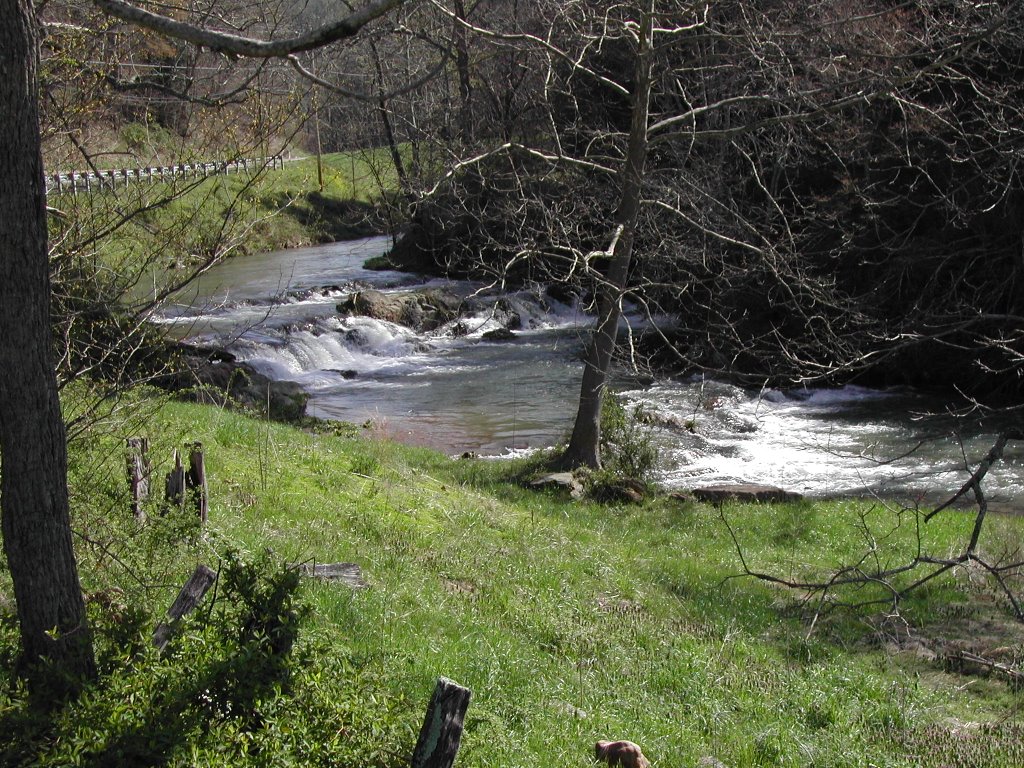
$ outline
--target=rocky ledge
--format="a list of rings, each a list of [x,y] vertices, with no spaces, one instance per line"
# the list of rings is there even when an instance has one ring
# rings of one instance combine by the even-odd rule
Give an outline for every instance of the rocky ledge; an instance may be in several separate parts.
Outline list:
[[[297,421],[303,418],[308,397],[299,384],[291,381],[275,381],[257,371],[246,363],[237,361],[233,355],[221,349],[180,343],[173,345],[167,371],[154,379],[155,384],[185,399],[216,405],[241,407],[254,410],[278,421]]]
[[[337,305],[337,310],[344,315],[357,315],[390,322],[408,327],[420,332],[432,331],[457,318],[462,307],[462,299],[450,291],[434,288],[428,288],[407,293],[389,294],[370,289],[356,292]]]

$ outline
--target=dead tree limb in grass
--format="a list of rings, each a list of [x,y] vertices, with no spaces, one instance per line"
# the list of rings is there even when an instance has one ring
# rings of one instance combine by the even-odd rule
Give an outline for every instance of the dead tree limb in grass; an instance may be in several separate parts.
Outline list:
[[[994,465],[1002,459],[1007,442],[1017,436],[1003,432],[996,439],[985,457],[961,488],[947,500],[927,514],[916,508],[902,508],[897,514],[913,514],[915,551],[912,557],[896,565],[884,565],[879,542],[874,539],[867,518],[877,507],[861,513],[859,522],[869,545],[856,562],[840,567],[826,577],[801,579],[784,577],[750,567],[738,534],[726,515],[724,504],[719,511],[740,560],[743,575],[805,593],[807,601],[816,601],[811,628],[823,612],[834,607],[860,608],[875,605],[887,605],[897,615],[901,602],[911,593],[939,577],[961,567],[974,566],[986,574],[994,583],[1018,621],[1024,622],[1024,602],[1014,583],[1017,577],[1024,576],[1024,560],[1017,553],[994,561],[979,550],[979,542],[988,511],[988,501],[983,490],[983,480]],[[922,526],[966,496],[969,492],[973,492],[976,509],[969,539],[958,555],[936,556],[926,552]],[[860,601],[850,599],[844,595],[872,587],[875,593]],[[882,537],[883,541],[896,531],[898,524]]]

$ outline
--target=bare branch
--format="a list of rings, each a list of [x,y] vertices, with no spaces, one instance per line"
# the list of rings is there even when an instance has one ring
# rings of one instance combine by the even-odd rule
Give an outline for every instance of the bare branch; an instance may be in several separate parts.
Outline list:
[[[340,20],[305,34],[290,38],[268,41],[245,37],[224,32],[213,31],[148,11],[120,0],[93,0],[94,4],[106,13],[127,22],[216,51],[230,55],[257,58],[278,58],[324,46],[354,36],[366,25],[404,4],[407,0],[374,0]]]

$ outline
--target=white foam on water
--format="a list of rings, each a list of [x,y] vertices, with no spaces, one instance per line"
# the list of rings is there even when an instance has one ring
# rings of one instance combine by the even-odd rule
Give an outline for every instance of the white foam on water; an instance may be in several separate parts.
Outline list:
[[[580,342],[594,321],[577,305],[559,303],[538,288],[502,295],[485,293],[482,285],[363,270],[362,262],[391,245],[385,237],[233,260],[206,275],[191,296],[154,319],[198,343],[222,345],[272,378],[297,381],[311,394],[310,411],[345,420],[374,413],[404,436],[416,430],[418,439],[446,450],[467,449],[490,455],[523,456],[564,436],[578,393]],[[950,438],[929,443],[905,460],[883,463],[913,446],[931,427],[914,412],[930,408],[923,397],[862,387],[751,391],[712,380],[663,381],[625,395],[655,414],[665,484],[679,488],[722,481],[771,483],[816,496],[890,487],[955,490],[966,478],[965,461],[974,468],[991,445],[991,436],[975,435],[962,446]],[[449,288],[473,308],[469,315],[425,335],[370,317],[339,318],[336,306],[351,291],[371,287],[390,293],[407,291],[416,286]],[[989,495],[1017,496],[1024,481],[1024,449],[1013,442],[985,482]],[[512,325],[516,339],[494,344],[480,339],[485,332]],[[637,330],[649,324],[637,309],[627,307],[623,325]]]
[[[428,349],[414,333],[398,325],[368,318],[327,318],[299,330],[285,329],[276,332],[246,333],[230,346],[229,350],[241,361],[248,362],[261,372],[273,378],[293,380],[315,388],[335,386],[353,373],[357,376],[371,374],[411,372],[418,368]]]
[[[721,482],[769,483],[816,496],[871,492],[945,493],[956,489],[967,477],[963,453],[973,468],[988,448],[988,438],[980,435],[961,445],[950,437],[933,439],[934,423],[916,418],[909,410],[911,403],[923,410],[927,402],[903,391],[872,389],[858,386],[785,392],[752,392],[720,382],[662,382],[647,389],[625,393],[628,399],[650,411],[661,426],[652,436],[662,452],[664,483],[675,488]],[[996,472],[989,482],[992,489],[1003,491],[1006,483]],[[902,457],[922,440],[923,446]]]

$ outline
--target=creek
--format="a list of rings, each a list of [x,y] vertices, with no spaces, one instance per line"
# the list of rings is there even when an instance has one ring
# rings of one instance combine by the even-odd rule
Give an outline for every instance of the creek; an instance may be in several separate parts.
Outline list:
[[[271,378],[296,381],[309,393],[308,415],[363,424],[387,437],[457,453],[509,455],[552,445],[566,436],[574,416],[582,365],[579,357],[592,319],[575,307],[559,303],[539,289],[498,296],[473,283],[425,279],[403,273],[365,270],[362,263],[390,248],[390,237],[374,238],[237,258],[218,265],[164,308],[157,320],[193,343],[223,347]],[[878,390],[852,386],[835,389],[750,390],[702,377],[645,380],[620,371],[612,386],[631,407],[642,407],[661,455],[661,481],[670,488],[685,488],[722,482],[770,483],[813,496],[871,493],[936,498],[959,487],[991,446],[993,435],[961,424],[957,438],[941,403],[909,390]],[[336,306],[355,291],[373,288],[389,295],[425,287],[441,287],[472,300],[472,313],[424,334],[383,320],[340,314]],[[1000,504],[1016,509],[1024,486],[1024,450],[1013,442],[986,482],[986,492]],[[508,324],[509,310],[517,317],[515,339],[486,341],[483,334]]]

